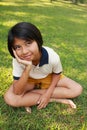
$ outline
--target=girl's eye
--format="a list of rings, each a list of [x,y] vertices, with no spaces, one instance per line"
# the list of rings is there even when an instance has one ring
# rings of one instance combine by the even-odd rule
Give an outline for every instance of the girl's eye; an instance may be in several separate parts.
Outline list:
[[[27,44],[31,44],[30,40],[28,43],[27,41]]]
[[[32,44],[33,40],[30,40],[26,41],[26,43],[27,45]]]
[[[15,51],[16,50],[18,50],[22,47],[18,45],[14,46]]]

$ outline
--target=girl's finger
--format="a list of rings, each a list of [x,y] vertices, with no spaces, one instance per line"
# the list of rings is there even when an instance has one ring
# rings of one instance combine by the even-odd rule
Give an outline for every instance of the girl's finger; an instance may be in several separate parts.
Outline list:
[[[14,49],[12,49],[14,54],[17,59],[18,57]]]
[[[15,57],[20,64],[21,60],[17,55],[15,50],[13,48],[13,52]]]

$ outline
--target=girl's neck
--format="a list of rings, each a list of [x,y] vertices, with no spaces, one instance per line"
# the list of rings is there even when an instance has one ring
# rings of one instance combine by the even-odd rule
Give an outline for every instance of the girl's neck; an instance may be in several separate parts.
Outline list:
[[[33,61],[33,65],[37,66],[40,62],[40,61],[42,54],[41,52],[40,52],[36,59],[36,60]]]

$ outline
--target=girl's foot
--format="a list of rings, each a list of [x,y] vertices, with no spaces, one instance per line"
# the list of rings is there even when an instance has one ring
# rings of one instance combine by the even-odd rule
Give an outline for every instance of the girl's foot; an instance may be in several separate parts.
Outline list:
[[[72,100],[68,100],[68,103],[70,107],[76,109],[76,106]]]
[[[76,106],[72,100],[66,99],[57,99],[51,98],[50,102],[57,102],[69,105],[70,107],[76,109]]]
[[[25,107],[26,111],[29,113],[31,113],[31,108],[29,107]]]

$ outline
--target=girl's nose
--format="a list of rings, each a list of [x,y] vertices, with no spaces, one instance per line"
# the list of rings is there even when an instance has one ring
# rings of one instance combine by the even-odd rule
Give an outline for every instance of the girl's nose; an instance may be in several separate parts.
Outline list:
[[[29,51],[27,47],[23,47],[23,51],[22,49],[23,54],[27,54]]]

